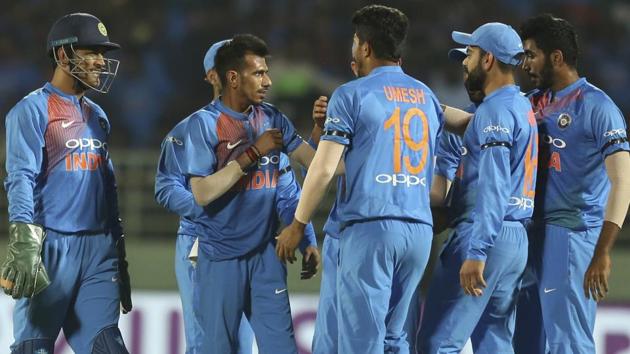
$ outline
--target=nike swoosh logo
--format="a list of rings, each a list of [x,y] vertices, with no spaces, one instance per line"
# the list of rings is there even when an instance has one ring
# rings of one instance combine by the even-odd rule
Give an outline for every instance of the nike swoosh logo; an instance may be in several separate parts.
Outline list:
[[[233,143],[228,143],[227,145],[227,149],[230,150],[231,150],[237,146],[242,142],[242,139],[238,141],[232,144]]]
[[[555,288],[553,288],[547,289],[549,288],[544,288],[544,293],[549,293],[554,291],[558,289]]]
[[[66,128],[73,124],[75,122],[73,121],[65,121],[61,123],[62,128]]]
[[[284,288],[286,289],[275,289],[275,294],[280,294],[286,291],[288,289]]]

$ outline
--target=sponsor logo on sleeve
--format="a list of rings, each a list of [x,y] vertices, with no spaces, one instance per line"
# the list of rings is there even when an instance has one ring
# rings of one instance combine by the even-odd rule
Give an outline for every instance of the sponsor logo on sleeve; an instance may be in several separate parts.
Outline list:
[[[495,132],[509,134],[510,132],[508,128],[502,127],[499,125],[491,125],[493,124],[489,125],[483,129],[483,133],[493,133]]]

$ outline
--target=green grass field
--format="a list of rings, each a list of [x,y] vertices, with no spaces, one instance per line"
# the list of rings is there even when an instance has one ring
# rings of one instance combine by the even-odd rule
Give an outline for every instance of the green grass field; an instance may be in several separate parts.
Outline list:
[[[128,240],[127,251],[133,288],[145,290],[163,290],[172,291],[176,290],[176,282],[174,272],[174,263],[175,241],[153,240],[145,239],[141,241]],[[607,301],[630,301],[630,248],[618,248],[613,254],[613,269],[610,281],[610,291]],[[319,291],[320,274],[310,280],[299,280],[301,262],[289,266],[288,280],[290,292],[314,293]],[[0,238],[0,254],[4,260],[6,238]]]
[[[176,284],[173,265],[175,239],[171,242],[160,241],[152,242],[147,241],[141,242],[129,242],[127,247],[133,287],[139,289],[162,290],[176,290]],[[610,291],[607,301],[630,301],[630,249],[620,248],[613,253],[613,269],[610,281]],[[301,262],[289,266],[288,279],[289,291],[310,293],[319,291],[319,283],[321,279],[321,274],[310,280],[299,280]]]

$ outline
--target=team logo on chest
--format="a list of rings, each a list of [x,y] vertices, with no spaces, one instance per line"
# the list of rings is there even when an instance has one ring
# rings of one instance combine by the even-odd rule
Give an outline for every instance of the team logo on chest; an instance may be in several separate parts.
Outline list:
[[[557,120],[557,124],[560,129],[564,129],[568,127],[571,124],[572,120],[571,116],[570,115],[566,113],[563,113],[559,115]]]

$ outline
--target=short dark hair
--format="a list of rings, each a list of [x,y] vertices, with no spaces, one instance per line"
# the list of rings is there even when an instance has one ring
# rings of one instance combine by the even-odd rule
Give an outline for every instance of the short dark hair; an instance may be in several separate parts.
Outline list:
[[[258,37],[251,34],[237,34],[229,41],[219,48],[215,57],[215,68],[223,87],[226,87],[227,82],[226,73],[230,70],[240,71],[244,66],[244,59],[247,54],[253,54],[262,57],[268,57],[269,53],[266,43]]]
[[[501,73],[505,74],[516,71],[516,66],[502,62],[497,58],[495,56],[496,63]],[[479,61],[485,54],[489,53],[480,47],[478,47],[480,51]]]
[[[360,43],[368,42],[372,49],[376,58],[393,61],[397,61],[401,58],[402,52],[402,45],[407,35],[408,23],[408,18],[404,13],[397,9],[380,5],[368,5],[355,12],[352,19],[352,23],[355,27],[355,31]]]
[[[564,62],[571,67],[576,68],[579,54],[578,37],[574,26],[564,19],[555,17],[549,13],[545,13],[528,19],[520,26],[520,35],[522,40],[532,39],[545,55],[551,54],[554,50],[558,50],[562,52],[564,58]]]

